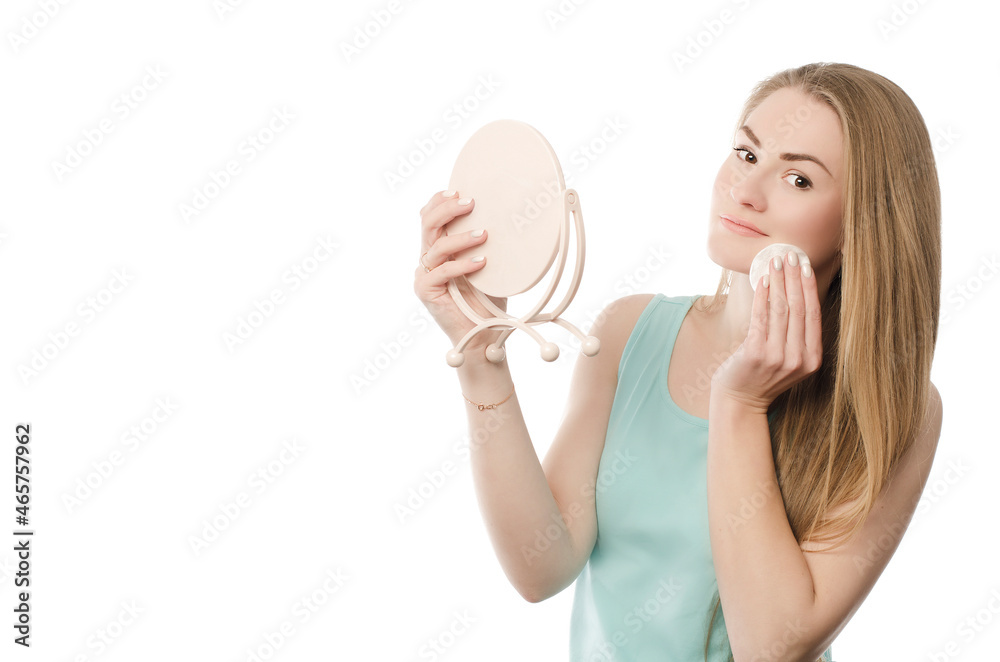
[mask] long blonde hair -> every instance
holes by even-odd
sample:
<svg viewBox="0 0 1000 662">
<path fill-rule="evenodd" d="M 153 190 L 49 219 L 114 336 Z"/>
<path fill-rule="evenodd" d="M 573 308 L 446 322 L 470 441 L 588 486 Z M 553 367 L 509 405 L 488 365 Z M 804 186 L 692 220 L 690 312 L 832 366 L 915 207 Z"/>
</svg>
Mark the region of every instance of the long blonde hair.
<svg viewBox="0 0 1000 662">
<path fill-rule="evenodd" d="M 790 526 L 798 543 L 838 540 L 829 550 L 849 540 L 862 526 L 887 480 L 920 431 L 929 392 L 930 371 L 938 333 L 941 269 L 940 191 L 929 133 L 916 105 L 896 83 L 866 69 L 843 63 L 813 63 L 779 72 L 757 84 L 747 99 L 733 136 L 751 113 L 771 92 L 791 86 L 832 107 L 840 119 L 844 140 L 843 237 L 841 266 L 822 304 L 823 363 L 820 369 L 776 398 L 768 410 L 776 475 Z M 724 268 L 715 296 L 705 313 L 721 307 L 734 272 Z M 716 589 L 705 649 L 706 661 L 720 600 Z M 824 516 L 830 509 L 844 506 L 843 512 L 833 518 Z"/>
</svg>

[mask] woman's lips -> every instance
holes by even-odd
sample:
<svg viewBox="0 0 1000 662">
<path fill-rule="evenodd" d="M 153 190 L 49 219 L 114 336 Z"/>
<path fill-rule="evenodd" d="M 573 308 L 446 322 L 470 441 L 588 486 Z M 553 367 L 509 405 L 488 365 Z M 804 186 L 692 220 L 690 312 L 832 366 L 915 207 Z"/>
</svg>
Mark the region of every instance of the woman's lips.
<svg viewBox="0 0 1000 662">
<path fill-rule="evenodd" d="M 768 236 L 759 231 L 735 221 L 729 216 L 725 215 L 721 215 L 720 218 L 724 227 L 736 233 L 744 236 L 759 237 Z"/>
</svg>

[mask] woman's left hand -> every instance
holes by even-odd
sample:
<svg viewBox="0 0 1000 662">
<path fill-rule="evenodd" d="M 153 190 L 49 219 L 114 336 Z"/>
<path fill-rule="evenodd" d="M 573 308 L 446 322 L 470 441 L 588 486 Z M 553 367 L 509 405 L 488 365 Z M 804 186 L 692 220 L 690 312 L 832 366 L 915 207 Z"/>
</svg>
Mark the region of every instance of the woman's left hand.
<svg viewBox="0 0 1000 662">
<path fill-rule="evenodd" d="M 775 268 L 774 259 L 769 262 L 769 287 L 763 287 L 764 276 L 756 287 L 747 339 L 712 375 L 712 397 L 727 397 L 765 415 L 770 403 L 783 392 L 819 369 L 822 363 L 821 314 L 814 271 L 807 277 L 801 275 L 801 265 L 788 263 L 789 252 L 780 270 Z"/>
</svg>

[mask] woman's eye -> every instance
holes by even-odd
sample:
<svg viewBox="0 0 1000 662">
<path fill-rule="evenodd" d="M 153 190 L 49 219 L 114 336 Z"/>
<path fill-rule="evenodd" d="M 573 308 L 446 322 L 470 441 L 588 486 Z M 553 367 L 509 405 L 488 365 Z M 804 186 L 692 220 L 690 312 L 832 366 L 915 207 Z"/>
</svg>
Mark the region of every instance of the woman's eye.
<svg viewBox="0 0 1000 662">
<path fill-rule="evenodd" d="M 748 150 L 744 148 L 736 147 L 734 149 L 735 153 L 736 151 L 737 158 L 744 162 L 751 163 L 756 163 L 756 157 Z M 745 152 L 747 156 L 745 159 L 741 156 L 741 152 Z"/>
<path fill-rule="evenodd" d="M 808 179 L 796 174 L 790 174 L 784 179 L 792 178 L 795 180 L 789 183 L 791 183 L 793 187 L 803 190 L 807 189 L 812 186 Z M 799 186 L 798 183 L 799 180 L 804 183 L 804 186 Z"/>
<path fill-rule="evenodd" d="M 789 183 L 798 190 L 808 190 L 811 186 L 811 182 L 803 176 L 795 174 L 790 174 L 784 179 L 793 178 L 795 179 Z M 737 158 L 744 162 L 754 164 L 757 162 L 756 156 L 746 148 L 740 147 L 734 147 Z M 746 157 L 742 156 L 745 152 Z"/>
</svg>

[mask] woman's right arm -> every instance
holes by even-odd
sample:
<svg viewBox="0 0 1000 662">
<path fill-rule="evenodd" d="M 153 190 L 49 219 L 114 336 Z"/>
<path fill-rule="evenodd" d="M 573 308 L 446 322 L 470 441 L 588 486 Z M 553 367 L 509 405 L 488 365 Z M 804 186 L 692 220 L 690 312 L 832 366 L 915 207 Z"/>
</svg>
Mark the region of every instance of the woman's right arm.
<svg viewBox="0 0 1000 662">
<path fill-rule="evenodd" d="M 617 383 L 617 372 L 621 354 L 636 320 L 653 295 L 640 293 L 609 303 L 589 331 L 600 340 L 601 351 L 593 357 L 578 355 L 563 420 L 545 459 L 545 467 L 540 463 L 526 427 L 506 358 L 498 364 L 489 363 L 483 352 L 485 345 L 494 341 L 500 331 L 480 332 L 464 350 L 465 360 L 457 370 L 462 394 L 473 402 L 491 404 L 512 396 L 494 409 L 483 409 L 464 401 L 469 423 L 471 469 L 479 506 L 497 558 L 512 585 L 527 601 L 538 602 L 558 593 L 575 580 L 590 557 L 597 535 L 595 492 L 597 473 Z M 442 264 L 451 271 L 418 275 L 415 289 L 447 334 L 455 344 L 472 324 L 466 319 L 462 325 L 453 322 L 462 316 L 446 293 L 447 277 L 476 270 L 481 264 L 451 262 Z M 436 232 L 451 219 L 468 211 L 455 209 L 454 200 L 436 195 L 423 211 L 427 267 L 442 263 L 444 256 L 476 241 L 458 234 L 451 239 Z M 446 248 L 434 248 L 445 241 L 453 242 Z"/>
<path fill-rule="evenodd" d="M 495 551 L 509 581 L 528 602 L 539 602 L 557 594 L 575 581 L 588 560 L 598 535 L 595 494 L 597 475 L 617 383 L 617 372 L 621 354 L 637 318 L 653 295 L 641 294 L 624 297 L 608 305 L 588 332 L 601 340 L 601 351 L 593 357 L 578 354 L 562 422 L 542 465 L 535 451 L 516 394 L 493 410 L 481 410 L 465 401 L 469 422 L 471 468 L 479 505 Z M 467 354 L 466 362 L 458 370 L 463 395 L 478 403 L 497 403 L 511 393 L 513 385 L 506 359 L 499 364 L 491 364 L 480 352 L 475 359 Z"/>
</svg>

